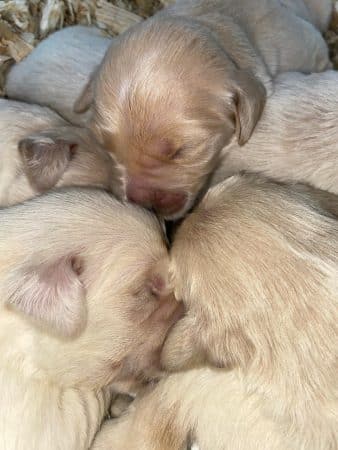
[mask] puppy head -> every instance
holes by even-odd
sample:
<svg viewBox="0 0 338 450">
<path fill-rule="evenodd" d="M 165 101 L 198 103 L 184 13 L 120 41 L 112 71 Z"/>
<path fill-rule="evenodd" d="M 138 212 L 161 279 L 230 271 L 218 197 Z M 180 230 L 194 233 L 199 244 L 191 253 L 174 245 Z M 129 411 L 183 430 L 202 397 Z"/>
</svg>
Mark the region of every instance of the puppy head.
<svg viewBox="0 0 338 450">
<path fill-rule="evenodd" d="M 99 191 L 73 189 L 68 192 L 53 192 L 12 208 L 2 221 L 1 253 L 3 260 L 0 265 L 0 283 L 1 295 L 5 302 L 4 310 L 29 328 L 29 335 L 35 336 L 35 362 L 39 369 L 47 371 L 49 375 L 71 383 L 84 381 L 100 386 L 113 382 L 120 384 L 128 382 L 147 380 L 160 374 L 160 352 L 168 330 L 182 314 L 182 308 L 176 301 L 165 277 L 163 268 L 168 264 L 168 255 L 160 227 L 155 217 L 131 206 L 124 206 L 103 192 Z"/>
<path fill-rule="evenodd" d="M 92 104 L 93 117 L 92 122 L 93 130 L 106 149 L 113 154 L 124 168 L 125 193 L 129 200 L 155 210 L 167 219 L 174 219 L 183 215 L 192 205 L 216 164 L 219 152 L 234 136 L 242 146 L 249 138 L 260 116 L 265 100 L 265 88 L 249 73 L 238 70 L 207 30 L 182 19 L 154 19 L 134 28 L 119 38 L 107 53 L 102 65 L 77 105 L 81 109 L 90 104 L 91 92 L 96 94 Z"/>
<path fill-rule="evenodd" d="M 112 157 L 103 150 L 92 134 L 87 130 L 72 126 L 64 126 L 39 132 L 28 136 L 20 140 L 18 144 L 18 149 L 22 164 L 24 174 L 27 178 L 31 186 L 36 193 L 42 193 L 57 186 L 87 186 L 100 187 L 118 194 L 121 190 L 119 175 L 116 164 Z"/>
</svg>

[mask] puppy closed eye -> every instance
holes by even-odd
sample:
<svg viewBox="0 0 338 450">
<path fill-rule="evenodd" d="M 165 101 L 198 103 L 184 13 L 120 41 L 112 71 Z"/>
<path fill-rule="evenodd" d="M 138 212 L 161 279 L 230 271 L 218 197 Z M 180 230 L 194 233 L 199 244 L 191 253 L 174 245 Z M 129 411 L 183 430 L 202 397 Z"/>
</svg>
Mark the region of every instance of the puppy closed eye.
<svg viewBox="0 0 338 450">
<path fill-rule="evenodd" d="M 173 160 L 175 160 L 180 159 L 183 155 L 184 151 L 184 147 L 183 146 L 178 148 L 177 149 L 173 154 L 172 154 L 170 158 Z"/>
</svg>

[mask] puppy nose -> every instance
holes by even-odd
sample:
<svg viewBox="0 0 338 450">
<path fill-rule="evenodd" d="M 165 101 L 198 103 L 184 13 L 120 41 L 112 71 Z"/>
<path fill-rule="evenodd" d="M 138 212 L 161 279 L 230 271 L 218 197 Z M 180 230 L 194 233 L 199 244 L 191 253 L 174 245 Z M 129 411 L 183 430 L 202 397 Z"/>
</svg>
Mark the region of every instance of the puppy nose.
<svg viewBox="0 0 338 450">
<path fill-rule="evenodd" d="M 127 185 L 126 193 L 128 200 L 147 208 L 153 208 L 158 213 L 164 216 L 169 216 L 181 210 L 184 206 L 187 200 L 187 196 L 184 192 L 178 191 L 168 191 L 160 189 L 156 189 L 146 185 L 133 179 L 130 179 Z"/>
<path fill-rule="evenodd" d="M 155 190 L 153 194 L 152 205 L 155 210 L 160 214 L 166 216 L 173 214 L 181 210 L 184 206 L 187 200 L 187 195 L 183 192 L 178 192 L 180 191 L 175 192 L 160 190 Z"/>
<path fill-rule="evenodd" d="M 149 209 L 152 205 L 151 206 L 152 191 L 140 185 L 133 182 L 128 182 L 127 187 L 126 194 L 129 201 L 145 207 Z"/>
</svg>

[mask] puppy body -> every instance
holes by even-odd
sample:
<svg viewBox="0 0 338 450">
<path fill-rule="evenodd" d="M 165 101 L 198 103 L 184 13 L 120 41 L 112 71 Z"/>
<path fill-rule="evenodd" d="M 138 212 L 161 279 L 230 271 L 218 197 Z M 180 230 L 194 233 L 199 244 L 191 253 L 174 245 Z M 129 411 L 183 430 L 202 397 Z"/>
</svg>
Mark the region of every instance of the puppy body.
<svg viewBox="0 0 338 450">
<path fill-rule="evenodd" d="M 317 21 L 323 27 L 328 25 L 328 21 L 332 10 L 332 5 L 329 0 L 314 0 L 307 5 L 302 1 L 293 2 L 277 0 L 240 0 L 211 0 L 207 2 L 199 0 L 180 0 L 168 9 L 169 13 L 193 17 L 206 23 L 222 36 L 222 28 L 225 24 L 224 17 L 228 16 L 244 31 L 256 51 L 256 54 L 261 56 L 269 72 L 273 76 L 290 70 L 305 72 L 323 71 L 331 66 L 329 62 L 327 46 L 317 27 Z M 212 15 L 211 11 L 217 11 L 218 17 Z M 226 48 L 227 43 L 224 38 L 223 43 Z"/>
<path fill-rule="evenodd" d="M 12 67 L 7 77 L 5 91 L 9 98 L 15 99 L 50 107 L 72 123 L 82 126 L 87 120 L 88 114 L 79 115 L 73 112 L 74 103 L 82 91 L 90 76 L 100 63 L 107 49 L 111 43 L 111 39 L 104 37 L 99 29 L 94 27 L 72 26 L 56 32 L 40 43 L 24 60 Z"/>
<path fill-rule="evenodd" d="M 119 175 L 115 164 L 111 157 L 102 149 L 93 136 L 88 130 L 70 125 L 50 109 L 18 102 L 0 99 L 0 206 L 8 206 L 23 201 L 55 186 L 90 185 L 104 188 L 117 194 L 119 187 Z"/>
<path fill-rule="evenodd" d="M 0 448 L 4 450 L 88 449 L 106 412 L 112 389 L 131 389 L 135 383 L 159 375 L 159 350 L 169 328 L 175 319 L 178 307 L 172 297 L 158 289 L 155 295 L 152 286 L 159 277 L 157 267 L 169 258 L 159 225 L 155 217 L 133 207 L 122 205 L 102 191 L 74 189 L 67 191 L 53 192 L 22 204 L 0 210 L 1 229 L 0 234 L 0 389 L 1 397 L 0 420 Z"/>
<path fill-rule="evenodd" d="M 167 219 L 175 219 L 185 214 L 193 204 L 215 168 L 221 149 L 234 139 L 242 146 L 249 140 L 264 107 L 266 95 L 272 92 L 272 77 L 284 70 L 320 71 L 330 66 L 327 48 L 318 30 L 311 24 L 275 0 L 244 1 L 184 1 L 175 4 L 116 38 L 95 75 L 76 104 L 76 109 L 81 112 L 91 105 L 93 114 L 91 127 L 104 147 L 115 156 L 124 169 L 125 193 L 129 200 L 155 210 Z"/>
<path fill-rule="evenodd" d="M 337 329 L 338 306 L 337 299 L 338 243 L 338 227 L 336 218 L 324 208 L 329 197 L 334 201 L 334 196 L 307 188 L 285 186 L 253 177 L 236 176 L 209 191 L 199 207 L 181 226 L 176 235 L 172 252 L 173 262 L 172 270 L 177 288 L 176 295 L 184 300 L 189 310 L 188 316 L 179 323 L 168 339 L 168 352 L 164 351 L 164 358 L 174 366 L 194 365 L 194 357 L 188 355 L 188 348 L 198 348 L 197 353 L 218 367 L 238 367 L 247 395 L 252 393 L 260 399 L 257 405 L 261 414 L 272 419 L 278 430 L 278 435 L 285 448 L 320 449 L 336 449 L 338 442 Z M 185 349 L 181 350 L 179 342 L 189 342 Z"/>
<path fill-rule="evenodd" d="M 223 150 L 218 167 L 213 175 L 212 184 L 222 181 L 227 177 L 242 170 L 261 173 L 269 177 L 283 181 L 292 182 L 305 182 L 322 189 L 338 194 L 338 148 L 336 131 L 338 124 L 338 106 L 337 95 L 338 75 L 334 70 L 319 74 L 303 75 L 299 73 L 292 73 L 282 74 L 277 77 L 275 84 L 275 92 L 268 100 L 261 118 L 250 140 L 244 147 L 240 147 L 234 141 Z"/>
<path fill-rule="evenodd" d="M 239 375 L 234 371 L 226 372 L 207 369 L 198 369 L 179 374 L 174 374 L 163 380 L 150 392 L 137 399 L 123 418 L 105 422 L 93 445 L 93 450 L 123 450 L 127 448 L 131 450 L 184 450 L 188 449 L 215 450 L 287 450 L 281 443 L 274 424 L 270 417 L 264 417 L 257 408 L 258 400 L 255 394 L 248 396 Z M 296 446 L 287 448 L 297 450 Z"/>
<path fill-rule="evenodd" d="M 125 448 L 148 450 L 183 450 L 193 442 L 202 450 L 333 450 L 337 448 L 338 401 L 337 370 L 337 316 L 338 226 L 331 207 L 326 211 L 325 206 L 335 202 L 337 213 L 337 197 L 302 186 L 287 187 L 250 176 L 237 176 L 210 190 L 199 206 L 183 223 L 177 232 L 172 251 L 172 273 L 177 298 L 183 298 L 188 308 L 187 316 L 177 323 L 167 339 L 162 355 L 162 361 L 168 370 L 187 369 L 205 364 L 217 365 L 219 369 L 197 369 L 169 376 L 152 391 L 139 398 L 125 417 L 105 424 L 94 445 L 95 450 L 117 450 Z"/>
</svg>

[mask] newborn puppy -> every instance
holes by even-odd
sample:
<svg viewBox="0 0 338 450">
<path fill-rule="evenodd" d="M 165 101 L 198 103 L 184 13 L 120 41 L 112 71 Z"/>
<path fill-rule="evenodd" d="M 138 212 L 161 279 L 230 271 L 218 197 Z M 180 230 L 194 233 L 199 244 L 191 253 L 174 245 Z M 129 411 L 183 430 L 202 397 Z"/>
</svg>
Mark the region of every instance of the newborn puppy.
<svg viewBox="0 0 338 450">
<path fill-rule="evenodd" d="M 338 90 L 338 74 L 335 70 L 319 74 L 303 75 L 299 73 L 292 73 L 282 74 L 277 77 L 275 84 L 275 92 L 268 100 L 261 119 L 248 143 L 242 148 L 234 141 L 221 153 L 218 166 L 211 181 L 212 185 L 242 170 L 261 173 L 272 178 L 289 182 L 305 182 L 322 189 L 338 194 L 338 102 L 337 98 Z"/>
<path fill-rule="evenodd" d="M 337 198 L 331 194 L 300 186 L 289 187 L 252 176 L 235 176 L 209 191 L 196 210 L 189 215 L 177 231 L 172 250 L 171 269 L 176 298 L 182 298 L 187 308 L 187 315 L 174 326 L 167 339 L 162 355 L 163 364 L 168 370 L 187 369 L 207 364 L 220 368 L 212 372 L 206 369 L 169 377 L 135 404 L 129 415 L 116 422 L 107 423 L 102 436 L 98 435 L 98 449 L 165 449 L 178 450 L 185 449 L 189 438 L 203 450 L 336 450 L 338 435 L 337 323 L 338 311 L 337 279 L 338 271 L 338 221 L 332 214 L 330 202 L 338 204 Z M 128 434 L 128 446 L 123 447 Z M 110 436 L 115 446 L 109 446 Z"/>
<path fill-rule="evenodd" d="M 114 40 L 100 67 L 76 104 L 76 111 L 81 112 L 92 106 L 92 128 L 105 148 L 116 156 L 118 161 L 125 169 L 125 194 L 129 200 L 155 210 L 167 219 L 182 217 L 190 208 L 215 168 L 220 150 L 234 138 L 242 146 L 248 141 L 264 107 L 266 92 L 271 92 L 271 77 L 281 71 L 291 70 L 314 71 L 323 70 L 330 66 L 327 47 L 318 30 L 275 0 L 238 1 L 234 0 L 197 1 L 182 0 L 150 19 L 132 28 Z"/>
<path fill-rule="evenodd" d="M 82 91 L 91 74 L 100 63 L 112 40 L 103 36 L 102 32 L 95 27 L 71 26 L 54 33 L 44 40 L 22 61 L 12 67 L 7 77 L 5 89 L 7 96 L 11 98 L 50 107 L 72 123 L 82 125 L 87 121 L 88 115 L 75 114 L 73 110 L 74 103 Z"/>
<path fill-rule="evenodd" d="M 150 213 L 129 205 L 123 205 L 101 190 L 72 188 L 68 190 L 55 191 L 18 205 L 0 210 L 0 393 L 1 397 L 0 420 L 0 447 L 7 450 L 84 450 L 89 448 L 106 412 L 112 388 L 131 389 L 134 385 L 160 375 L 159 356 L 167 332 L 181 313 L 181 308 L 167 287 L 161 268 L 168 258 L 165 242 L 157 219 Z"/>
<path fill-rule="evenodd" d="M 321 32 L 325 32 L 328 28 L 332 13 L 332 4 L 331 0 L 302 0 L 308 9 L 311 15 L 312 22 Z M 290 2 L 290 0 L 282 0 L 283 3 Z"/>
<path fill-rule="evenodd" d="M 118 171 L 112 158 L 99 145 L 89 130 L 70 125 L 49 109 L 38 106 L 0 99 L 0 206 L 8 206 L 25 200 L 56 186 L 89 185 L 103 188 L 118 194 L 121 190 Z"/>
<path fill-rule="evenodd" d="M 281 5 L 293 11 L 296 15 L 305 20 L 311 23 L 321 32 L 327 31 L 331 17 L 332 13 L 333 6 L 331 0 L 280 0 Z"/>
<path fill-rule="evenodd" d="M 258 397 L 254 394 L 249 397 L 236 372 L 215 370 L 203 368 L 169 376 L 160 381 L 152 390 L 148 390 L 138 397 L 130 407 L 126 414 L 117 420 L 106 420 L 95 439 L 91 450 L 240 450 L 299 450 L 299 447 L 285 446 L 276 432 L 276 426 L 269 418 L 262 415 L 257 408 Z"/>
</svg>

